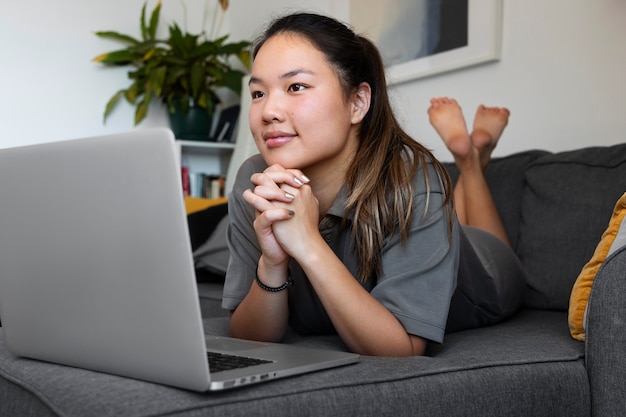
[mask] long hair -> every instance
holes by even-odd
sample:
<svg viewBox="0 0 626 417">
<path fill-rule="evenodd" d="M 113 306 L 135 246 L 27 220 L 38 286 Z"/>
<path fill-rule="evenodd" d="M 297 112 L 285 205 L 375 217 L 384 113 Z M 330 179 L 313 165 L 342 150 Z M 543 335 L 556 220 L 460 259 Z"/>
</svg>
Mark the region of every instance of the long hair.
<svg viewBox="0 0 626 417">
<path fill-rule="evenodd" d="M 277 34 L 290 33 L 301 35 L 322 52 L 338 74 L 344 93 L 348 97 L 364 82 L 369 84 L 371 91 L 370 109 L 361 123 L 359 134 L 359 147 L 345 177 L 349 192 L 345 214 L 353 211 L 352 233 L 359 266 L 358 280 L 362 282 L 381 272 L 381 253 L 385 236 L 399 231 L 402 242 L 406 241 L 414 213 L 413 200 L 413 178 L 421 168 L 425 179 L 428 195 L 430 194 L 428 165 L 432 166 L 442 185 L 445 197 L 442 208 L 446 210 L 449 232 L 452 228 L 452 212 L 451 183 L 446 170 L 428 149 L 414 140 L 402 129 L 394 115 L 388 95 L 383 61 L 377 48 L 371 41 L 354 33 L 350 28 L 338 21 L 326 16 L 308 13 L 295 13 L 276 19 L 256 41 L 253 51 L 254 58 L 266 41 Z M 423 215 L 428 209 L 428 200 Z"/>
</svg>

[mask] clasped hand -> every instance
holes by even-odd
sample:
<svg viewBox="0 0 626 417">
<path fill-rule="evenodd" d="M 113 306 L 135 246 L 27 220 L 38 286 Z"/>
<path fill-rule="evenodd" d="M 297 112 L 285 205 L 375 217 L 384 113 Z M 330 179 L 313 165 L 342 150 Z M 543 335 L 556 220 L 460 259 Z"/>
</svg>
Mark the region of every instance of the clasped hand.
<svg viewBox="0 0 626 417">
<path fill-rule="evenodd" d="M 306 254 L 307 243 L 315 233 L 319 234 L 318 228 L 319 218 L 319 204 L 309 184 L 309 180 L 301 171 L 294 169 L 286 169 L 279 165 L 269 166 L 263 173 L 257 173 L 252 176 L 251 180 L 255 187 L 251 190 L 246 190 L 243 195 L 244 199 L 256 209 L 256 217 L 254 223 L 254 228 L 267 266 L 286 266 L 290 258 L 298 259 Z"/>
</svg>

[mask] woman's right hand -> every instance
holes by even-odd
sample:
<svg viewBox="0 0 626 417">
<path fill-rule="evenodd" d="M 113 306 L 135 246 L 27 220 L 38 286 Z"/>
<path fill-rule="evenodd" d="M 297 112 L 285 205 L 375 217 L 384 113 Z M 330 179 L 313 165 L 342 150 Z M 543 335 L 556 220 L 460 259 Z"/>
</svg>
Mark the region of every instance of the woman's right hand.
<svg viewBox="0 0 626 417">
<path fill-rule="evenodd" d="M 261 173 L 256 173 L 250 179 L 255 186 L 254 190 L 246 190 L 243 195 L 244 199 L 256 209 L 256 217 L 253 225 L 264 258 L 265 266 L 271 268 L 286 267 L 290 257 L 282 247 L 273 232 L 274 223 L 290 219 L 294 213 L 289 206 L 294 196 L 280 188 L 284 184 L 297 188 L 309 181 L 300 171 L 292 169 L 287 170 L 278 165 L 273 165 Z"/>
</svg>

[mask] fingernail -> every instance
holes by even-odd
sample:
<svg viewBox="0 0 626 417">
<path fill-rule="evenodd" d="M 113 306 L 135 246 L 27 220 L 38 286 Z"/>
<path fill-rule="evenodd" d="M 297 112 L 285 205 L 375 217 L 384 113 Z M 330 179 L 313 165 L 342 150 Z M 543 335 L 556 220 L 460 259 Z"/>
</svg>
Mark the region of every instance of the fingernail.
<svg viewBox="0 0 626 417">
<path fill-rule="evenodd" d="M 292 194 L 287 192 L 285 192 L 285 197 L 291 200 L 292 200 L 296 197 Z"/>
<path fill-rule="evenodd" d="M 303 185 L 304 184 L 299 178 L 295 177 L 294 178 L 294 182 L 299 185 Z"/>
<path fill-rule="evenodd" d="M 293 217 L 295 214 L 296 213 L 292 210 L 288 210 L 288 214 Z"/>
<path fill-rule="evenodd" d="M 301 178 L 303 181 L 307 183 L 311 181 L 310 180 L 307 176 L 303 175 L 302 174 Z"/>
</svg>

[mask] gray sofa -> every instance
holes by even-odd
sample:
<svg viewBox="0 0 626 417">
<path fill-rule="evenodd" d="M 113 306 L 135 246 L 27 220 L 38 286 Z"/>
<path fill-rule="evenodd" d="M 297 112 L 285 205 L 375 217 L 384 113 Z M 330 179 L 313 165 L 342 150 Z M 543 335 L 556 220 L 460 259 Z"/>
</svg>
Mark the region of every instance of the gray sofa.
<svg viewBox="0 0 626 417">
<path fill-rule="evenodd" d="M 587 342 L 572 340 L 568 330 L 567 311 L 571 288 L 581 268 L 591 256 L 607 224 L 616 201 L 626 190 L 626 144 L 604 148 L 591 148 L 559 153 L 529 151 L 494 160 L 487 170 L 488 181 L 514 247 L 528 273 L 528 287 L 523 308 L 511 318 L 494 326 L 448 334 L 443 344 L 430 344 L 427 356 L 406 358 L 362 357 L 358 364 L 215 394 L 196 393 L 125 378 L 14 357 L 8 353 L 0 336 L 0 416 L 240 416 L 267 415 L 304 416 L 308 415 L 397 416 L 626 416 L 626 246 L 619 249 L 605 261 L 594 283 L 588 311 Z M 227 317 L 219 306 L 221 283 L 204 281 L 199 286 L 204 316 L 219 315 L 205 321 L 206 331 L 227 334 Z M 342 349 L 336 337 L 304 337 L 290 333 L 284 342 Z"/>
</svg>

